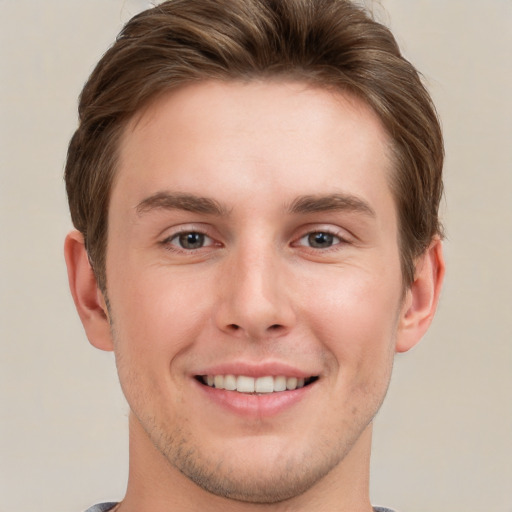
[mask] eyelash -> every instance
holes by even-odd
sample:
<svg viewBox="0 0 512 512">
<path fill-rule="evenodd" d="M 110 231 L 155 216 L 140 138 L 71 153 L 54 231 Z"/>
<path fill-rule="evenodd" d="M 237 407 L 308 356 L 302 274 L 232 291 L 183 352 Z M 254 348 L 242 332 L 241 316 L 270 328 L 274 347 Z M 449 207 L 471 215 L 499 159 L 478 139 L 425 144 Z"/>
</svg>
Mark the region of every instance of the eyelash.
<svg viewBox="0 0 512 512">
<path fill-rule="evenodd" d="M 196 253 L 204 249 L 208 250 L 211 247 L 219 247 L 223 246 L 220 242 L 216 242 L 215 239 L 207 234 L 206 230 L 198 229 L 183 228 L 169 236 L 160 242 L 168 251 L 180 254 L 189 254 Z M 340 245 L 345 245 L 351 243 L 336 230 L 325 228 L 327 229 L 319 229 L 308 231 L 304 233 L 290 244 L 294 247 L 302 247 L 315 253 L 322 253 L 329 252 L 333 250 L 338 250 Z M 173 242 L 179 243 L 180 237 L 185 235 L 198 235 L 209 240 L 209 243 L 196 248 L 186 248 L 175 245 Z M 313 247 L 309 245 L 302 244 L 301 241 L 315 235 L 325 235 L 332 238 L 332 243 L 327 247 Z"/>
</svg>

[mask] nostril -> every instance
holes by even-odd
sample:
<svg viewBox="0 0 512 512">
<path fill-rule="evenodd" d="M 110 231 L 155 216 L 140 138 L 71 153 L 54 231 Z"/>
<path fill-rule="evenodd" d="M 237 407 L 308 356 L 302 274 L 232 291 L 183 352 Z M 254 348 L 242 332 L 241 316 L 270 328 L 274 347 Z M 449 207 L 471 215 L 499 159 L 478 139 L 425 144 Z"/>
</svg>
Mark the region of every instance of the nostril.
<svg viewBox="0 0 512 512">
<path fill-rule="evenodd" d="M 281 324 L 273 324 L 268 326 L 265 330 L 258 335 L 257 333 L 251 333 L 256 337 L 267 335 L 271 333 L 275 333 L 276 335 L 282 332 L 286 328 Z M 240 331 L 245 331 L 244 327 L 233 323 L 226 325 L 225 330 L 228 332 L 234 333 Z M 251 335 L 248 329 L 246 334 Z"/>
</svg>

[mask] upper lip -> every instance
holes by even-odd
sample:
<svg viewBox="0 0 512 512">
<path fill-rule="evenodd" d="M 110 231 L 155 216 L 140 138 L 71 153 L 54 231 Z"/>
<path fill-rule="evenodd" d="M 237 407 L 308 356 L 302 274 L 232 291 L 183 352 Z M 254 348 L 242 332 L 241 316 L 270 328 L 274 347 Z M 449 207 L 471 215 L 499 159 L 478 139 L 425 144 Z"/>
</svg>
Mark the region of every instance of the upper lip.
<svg viewBox="0 0 512 512">
<path fill-rule="evenodd" d="M 204 367 L 193 373 L 193 376 L 206 375 L 242 375 L 256 378 L 266 376 L 281 376 L 301 378 L 306 378 L 319 375 L 319 372 L 305 370 L 289 364 L 280 362 L 273 362 L 253 363 L 245 361 L 222 363 Z"/>
</svg>

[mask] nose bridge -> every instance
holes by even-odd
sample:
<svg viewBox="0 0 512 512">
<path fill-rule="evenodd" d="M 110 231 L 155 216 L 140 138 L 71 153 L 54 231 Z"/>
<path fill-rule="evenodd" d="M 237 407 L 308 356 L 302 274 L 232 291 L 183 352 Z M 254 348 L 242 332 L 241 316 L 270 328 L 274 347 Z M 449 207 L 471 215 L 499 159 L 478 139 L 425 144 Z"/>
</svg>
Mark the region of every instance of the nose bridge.
<svg viewBox="0 0 512 512">
<path fill-rule="evenodd" d="M 254 241 L 250 243 L 240 245 L 231 256 L 227 270 L 228 274 L 220 306 L 219 325 L 222 329 L 255 339 L 280 334 L 290 328 L 294 318 L 292 305 L 290 303 L 284 281 L 283 265 L 282 258 L 279 252 L 269 240 Z"/>
</svg>

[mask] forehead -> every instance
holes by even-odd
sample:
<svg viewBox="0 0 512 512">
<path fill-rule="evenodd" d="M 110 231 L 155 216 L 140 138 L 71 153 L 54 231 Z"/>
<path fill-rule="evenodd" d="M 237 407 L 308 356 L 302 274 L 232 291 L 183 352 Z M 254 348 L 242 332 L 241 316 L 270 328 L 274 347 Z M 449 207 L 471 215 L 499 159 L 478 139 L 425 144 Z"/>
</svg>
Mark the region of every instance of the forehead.
<svg viewBox="0 0 512 512">
<path fill-rule="evenodd" d="M 377 116 L 365 103 L 353 96 L 316 87 L 300 82 L 207 82 L 185 86 L 157 98 L 135 116 L 128 124 L 121 139 L 118 172 L 113 192 L 122 187 L 122 195 L 132 194 L 135 198 L 171 188 L 178 191 L 196 193 L 207 184 L 213 193 L 225 191 L 227 183 L 248 187 L 256 194 L 272 188 L 290 196 L 320 193 L 348 187 L 352 193 L 362 192 L 370 180 L 388 191 L 387 181 L 391 169 L 388 147 L 388 137 Z"/>
</svg>

